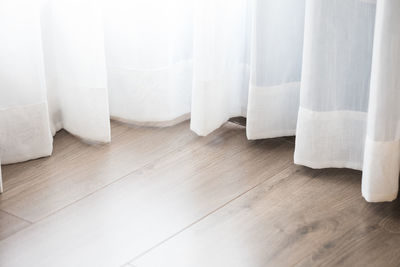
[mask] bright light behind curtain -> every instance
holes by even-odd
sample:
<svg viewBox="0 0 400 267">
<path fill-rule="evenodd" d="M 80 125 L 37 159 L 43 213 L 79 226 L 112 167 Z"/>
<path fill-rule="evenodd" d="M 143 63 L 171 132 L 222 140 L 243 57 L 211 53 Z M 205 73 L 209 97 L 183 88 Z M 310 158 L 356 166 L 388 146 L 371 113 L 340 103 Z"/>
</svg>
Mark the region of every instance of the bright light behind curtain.
<svg viewBox="0 0 400 267">
<path fill-rule="evenodd" d="M 234 116 L 247 116 L 247 138 L 256 139 L 290 135 L 296 135 L 295 163 L 317 168 L 330 167 L 346 167 L 363 170 L 362 193 L 368 201 L 392 201 L 397 195 L 400 158 L 400 1 L 394 0 L 217 0 L 1 0 L 0 5 L 0 156 L 3 164 L 50 155 L 52 148 L 52 134 L 62 128 L 84 139 L 103 142 L 110 141 L 109 117 L 129 122 L 143 124 L 170 125 L 191 117 L 191 127 L 198 135 L 206 135 Z"/>
<path fill-rule="evenodd" d="M 103 11 L 104 19 L 104 26 L 105 46 L 108 76 L 109 99 L 111 116 L 123 120 L 133 122 L 162 122 L 188 118 L 190 111 L 192 76 L 192 35 L 193 30 L 192 15 L 192 1 L 184 0 L 107 0 Z"/>
</svg>

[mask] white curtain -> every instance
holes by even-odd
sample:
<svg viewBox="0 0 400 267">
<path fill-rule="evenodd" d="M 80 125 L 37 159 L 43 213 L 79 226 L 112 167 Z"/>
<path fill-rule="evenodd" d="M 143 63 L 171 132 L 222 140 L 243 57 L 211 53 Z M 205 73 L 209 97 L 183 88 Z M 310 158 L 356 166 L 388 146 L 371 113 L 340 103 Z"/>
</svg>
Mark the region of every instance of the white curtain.
<svg viewBox="0 0 400 267">
<path fill-rule="evenodd" d="M 0 5 L 0 157 L 3 164 L 22 161 L 50 155 L 52 150 L 52 135 L 62 128 L 84 139 L 102 142 L 110 141 L 109 117 L 132 123 L 168 126 L 191 117 L 191 129 L 200 135 L 207 135 L 233 116 L 247 116 L 247 138 L 254 139 L 296 135 L 295 163 L 315 168 L 344 167 L 363 170 L 362 193 L 367 201 L 390 201 L 397 197 L 400 156 L 400 0 L 129 0 L 1 0 Z"/>
</svg>

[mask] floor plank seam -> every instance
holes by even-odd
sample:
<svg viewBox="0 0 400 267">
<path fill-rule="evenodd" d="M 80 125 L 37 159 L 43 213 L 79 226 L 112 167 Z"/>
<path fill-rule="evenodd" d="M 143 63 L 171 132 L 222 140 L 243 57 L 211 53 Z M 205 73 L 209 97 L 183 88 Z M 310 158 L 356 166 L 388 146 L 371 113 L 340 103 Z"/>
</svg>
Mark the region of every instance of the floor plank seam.
<svg viewBox="0 0 400 267">
<path fill-rule="evenodd" d="M 292 166 L 290 165 L 281 170 L 275 174 L 263 180 L 252 187 L 241 193 L 235 197 L 203 216 L 177 232 L 163 240 L 158 243 L 152 247 L 146 250 L 133 258 L 124 264 L 131 264 L 135 265 L 131 262 L 133 262 L 150 252 L 152 250 L 158 247 L 167 242 L 178 235 L 187 230 L 191 227 L 200 222 L 209 216 L 222 209 L 231 203 L 237 200 L 256 188 L 268 180 L 278 175 L 286 170 Z"/>
<path fill-rule="evenodd" d="M 174 149 L 165 154 L 158 157 L 149 162 L 148 162 L 137 168 L 133 170 L 111 182 L 82 197 L 73 201 L 65 206 L 53 211 L 45 216 L 38 219 L 39 220 L 31 221 L 27 220 L 11 213 L 7 211 L 3 210 L 4 212 L 24 221 L 25 221 L 31 225 L 27 226 L 28 227 L 29 227 L 34 224 L 44 220 L 56 214 L 64 209 L 69 207 L 81 201 L 90 196 L 103 190 L 109 186 L 113 185 L 113 184 L 118 182 L 135 172 L 152 165 L 155 162 L 166 159 L 172 153 L 176 151 L 178 151 L 187 144 L 182 144 Z M 7 237 L 7 238 L 14 235 L 20 231 L 18 231 Z M 239 133 L 236 133 L 231 136 L 235 136 Z M 207 143 L 213 142 L 212 141 L 212 140 L 208 142 Z"/>
<path fill-rule="evenodd" d="M 18 216 L 5 210 L 1 209 L 0 210 L 0 211 L 5 213 L 16 218 L 25 222 L 31 225 L 32 224 L 33 224 L 35 223 L 24 218 Z"/>
<path fill-rule="evenodd" d="M 120 181 L 130 175 L 142 169 L 152 165 L 153 163 L 164 159 L 164 158 L 168 158 L 169 155 L 174 152 L 178 150 L 178 153 L 180 148 L 186 145 L 181 145 L 165 154 L 160 156 L 149 162 L 133 170 L 111 182 L 80 198 L 59 209 L 55 210 L 49 214 L 31 223 L 36 223 L 41 221 L 47 218 L 52 216 L 57 213 L 66 208 L 73 205 L 78 202 L 114 184 Z"/>
<path fill-rule="evenodd" d="M 113 185 L 113 184 L 118 182 L 135 172 L 141 169 L 147 167 L 145 166 L 151 165 L 153 161 L 148 163 L 147 163 L 144 165 L 133 170 L 126 174 L 107 184 L 86 195 L 85 196 L 78 199 L 61 208 L 56 210 L 45 216 L 34 222 L 36 223 L 41 221 L 49 217 L 50 217 L 64 209 L 71 206 L 80 201 L 100 191 L 101 191 L 109 186 Z M 159 160 L 166 156 L 167 155 L 164 155 L 154 160 L 155 161 Z"/>
</svg>

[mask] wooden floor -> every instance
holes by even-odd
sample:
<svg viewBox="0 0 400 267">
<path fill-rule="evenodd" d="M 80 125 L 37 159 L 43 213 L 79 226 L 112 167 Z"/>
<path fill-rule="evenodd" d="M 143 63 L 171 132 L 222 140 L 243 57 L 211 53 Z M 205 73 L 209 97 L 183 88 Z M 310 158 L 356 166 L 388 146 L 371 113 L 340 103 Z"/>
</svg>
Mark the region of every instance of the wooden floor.
<svg viewBox="0 0 400 267">
<path fill-rule="evenodd" d="M 314 170 L 293 164 L 294 138 L 280 138 L 256 141 L 247 141 L 244 127 L 229 122 L 207 137 L 198 137 L 190 131 L 188 122 L 162 129 L 130 126 L 116 122 L 112 122 L 112 143 L 104 145 L 87 145 L 63 130 L 55 136 L 53 156 L 2 167 L 5 191 L 0 197 L 0 266 L 110 267 L 117 266 L 186 266 L 245 266 L 400 266 L 400 202 L 372 204 L 364 202 L 360 193 L 361 172 L 343 169 Z"/>
</svg>

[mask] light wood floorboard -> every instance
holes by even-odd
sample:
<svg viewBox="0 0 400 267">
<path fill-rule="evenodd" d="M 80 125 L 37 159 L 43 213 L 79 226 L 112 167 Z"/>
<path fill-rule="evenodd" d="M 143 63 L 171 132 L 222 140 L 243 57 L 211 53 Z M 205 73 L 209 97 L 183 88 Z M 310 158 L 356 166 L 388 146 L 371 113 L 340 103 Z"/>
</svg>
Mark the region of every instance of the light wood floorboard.
<svg viewBox="0 0 400 267">
<path fill-rule="evenodd" d="M 294 137 L 247 141 L 244 126 L 228 123 L 207 137 L 199 137 L 190 131 L 188 122 L 165 128 L 136 127 L 112 121 L 112 143 L 88 145 L 63 131 L 55 135 L 53 156 L 2 167 L 6 190 L 0 197 L 0 266 L 41 266 L 108 267 L 185 266 L 400 266 L 400 202 L 372 204 L 364 201 L 360 193 L 361 172 L 343 169 L 314 170 L 293 165 Z"/>
<path fill-rule="evenodd" d="M 30 221 L 37 221 L 103 187 L 162 156 L 166 155 L 190 142 L 198 142 L 199 138 L 188 129 L 187 123 L 182 123 L 174 127 L 160 128 L 135 127 L 113 121 L 112 126 L 112 143 L 100 145 L 91 145 L 83 143 L 64 131 L 57 134 L 55 138 L 53 155 L 50 157 L 2 167 L 5 192 L 0 195 L 0 210 L 4 210 Z"/>
<path fill-rule="evenodd" d="M 147 253 L 136 258 L 131 263 L 138 267 L 153 266 L 317 266 L 400 266 L 400 225 L 399 221 L 400 209 L 399 202 L 375 204 L 366 203 L 360 196 L 360 173 L 355 171 L 334 169 L 322 170 L 313 170 L 303 167 L 293 166 L 265 181 L 261 185 L 241 196 L 192 227 L 156 247 Z"/>
<path fill-rule="evenodd" d="M 28 227 L 0 242 L 0 265 L 9 266 L 25 266 L 28 262 L 37 266 L 75 266 L 119 266 L 129 261 L 133 256 L 142 254 L 160 242 L 172 236 L 205 217 L 241 194 L 283 170 L 292 164 L 293 145 L 278 139 L 247 142 L 243 127 L 228 124 L 218 131 L 204 138 L 199 138 L 169 153 L 155 159 L 151 162 L 124 177 Z M 176 131 L 190 131 L 180 129 L 178 125 Z"/>
</svg>

